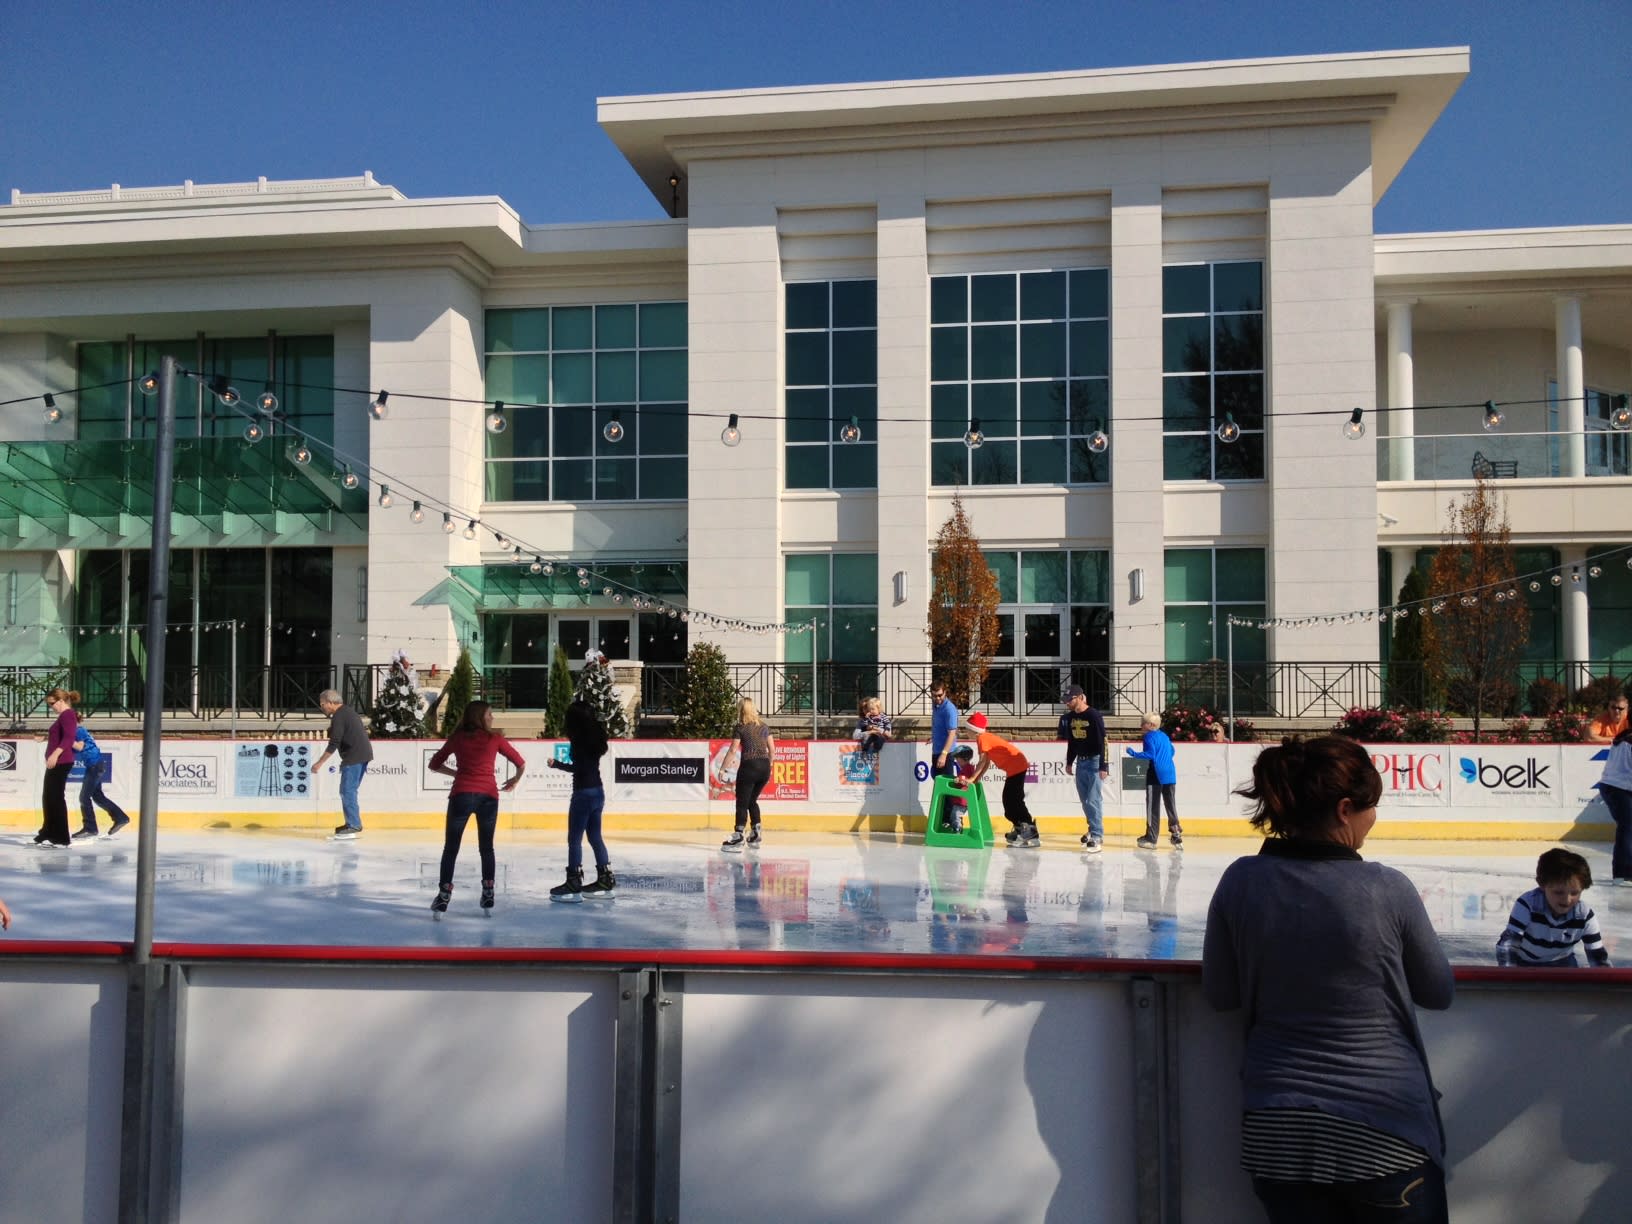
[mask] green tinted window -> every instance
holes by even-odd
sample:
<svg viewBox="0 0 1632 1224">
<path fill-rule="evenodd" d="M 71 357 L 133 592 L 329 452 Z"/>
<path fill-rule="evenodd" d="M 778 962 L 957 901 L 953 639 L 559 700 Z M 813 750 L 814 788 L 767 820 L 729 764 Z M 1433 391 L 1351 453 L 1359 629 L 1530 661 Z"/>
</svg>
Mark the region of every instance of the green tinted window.
<svg viewBox="0 0 1632 1224">
<path fill-rule="evenodd" d="M 1174 265 L 1164 268 L 1163 371 L 1164 478 L 1171 480 L 1262 480 L 1265 472 L 1264 405 L 1264 316 L 1261 260 L 1213 264 Z M 1218 437 L 1219 427 L 1232 420 L 1240 431 L 1233 442 Z"/>
<path fill-rule="evenodd" d="M 797 283 L 785 285 L 784 376 L 785 382 L 784 487 L 790 489 L 868 489 L 877 487 L 877 336 L 876 281 L 870 280 Z M 860 441 L 844 441 L 840 433 L 853 419 L 860 432 Z"/>
</svg>

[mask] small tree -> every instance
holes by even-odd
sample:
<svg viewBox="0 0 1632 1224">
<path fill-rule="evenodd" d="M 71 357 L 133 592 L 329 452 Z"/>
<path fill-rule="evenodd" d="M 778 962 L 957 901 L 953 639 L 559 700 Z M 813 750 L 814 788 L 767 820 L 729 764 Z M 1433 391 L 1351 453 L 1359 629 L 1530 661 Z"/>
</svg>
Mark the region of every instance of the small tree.
<svg viewBox="0 0 1632 1224">
<path fill-rule="evenodd" d="M 406 653 L 399 650 L 395 654 L 372 714 L 370 730 L 371 737 L 377 739 L 416 739 L 424 733 L 420 712 L 420 698 Z"/>
<path fill-rule="evenodd" d="M 928 632 L 934 669 L 946 684 L 949 698 L 960 708 L 968 707 L 972 691 L 986 680 L 1000 637 L 996 612 L 1000 599 L 998 584 L 983 555 L 959 496 L 954 496 L 952 514 L 939 531 L 932 556 L 928 617 Z"/>
<path fill-rule="evenodd" d="M 1472 490 L 1449 504 L 1447 542 L 1436 554 L 1429 575 L 1429 597 L 1445 601 L 1440 612 L 1425 619 L 1425 651 L 1430 678 L 1449 692 L 1453 680 L 1472 717 L 1476 741 L 1485 711 L 1495 712 L 1517 692 L 1514 678 L 1529 637 L 1530 610 L 1513 582 L 1516 570 L 1508 522 L 1500 499 L 1480 477 Z"/>
<path fill-rule="evenodd" d="M 576 692 L 576 696 L 594 708 L 609 738 L 614 739 L 629 739 L 629 721 L 615 689 L 611 668 L 604 656 L 599 655 L 587 662 L 580 675 Z"/>
<path fill-rule="evenodd" d="M 1427 572 L 1413 565 L 1399 588 L 1396 602 L 1411 614 L 1393 621 L 1388 678 L 1388 702 L 1394 706 L 1419 707 L 1430 704 L 1426 679 L 1426 639 L 1428 617 L 1419 614 L 1418 609 L 1429 594 Z"/>
<path fill-rule="evenodd" d="M 546 736 L 558 738 L 563 735 L 566 710 L 574 695 L 574 684 L 567 655 L 563 648 L 557 645 L 554 651 L 548 682 L 545 729 Z"/>
<path fill-rule="evenodd" d="M 725 655 L 719 647 L 711 643 L 700 642 L 690 648 L 684 672 L 676 689 L 675 705 L 676 715 L 675 732 L 681 738 L 722 738 L 731 734 L 736 726 L 739 696 L 732 685 Z"/>
<path fill-rule="evenodd" d="M 468 649 L 462 648 L 443 694 L 442 703 L 443 707 L 441 729 L 444 736 L 451 735 L 459 726 L 465 709 L 474 697 L 475 683 L 474 669 Z"/>
</svg>

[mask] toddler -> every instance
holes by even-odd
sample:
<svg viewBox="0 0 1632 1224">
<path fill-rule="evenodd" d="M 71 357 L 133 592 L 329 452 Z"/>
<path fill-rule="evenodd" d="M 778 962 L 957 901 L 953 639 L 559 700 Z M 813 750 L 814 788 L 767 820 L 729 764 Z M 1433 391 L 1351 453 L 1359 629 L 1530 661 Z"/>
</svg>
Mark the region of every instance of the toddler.
<svg viewBox="0 0 1632 1224">
<path fill-rule="evenodd" d="M 966 788 L 968 779 L 973 773 L 974 749 L 965 745 L 954 753 L 951 761 L 954 785 Z M 945 800 L 943 822 L 946 832 L 961 832 L 964 817 L 967 811 L 967 800 L 950 794 Z"/>
<path fill-rule="evenodd" d="M 1539 886 L 1518 897 L 1506 927 L 1497 942 L 1496 951 L 1499 966 L 1560 967 L 1580 966 L 1574 950 L 1579 942 L 1591 966 L 1607 967 L 1610 963 L 1594 913 L 1580 898 L 1592 883 L 1590 867 L 1581 855 L 1557 847 L 1544 852 L 1538 860 L 1535 878 Z"/>
<path fill-rule="evenodd" d="M 875 757 L 880 751 L 885 741 L 891 738 L 893 730 L 892 720 L 883 713 L 881 699 L 875 696 L 862 701 L 859 718 L 853 737 L 861 746 L 861 752 Z"/>
</svg>

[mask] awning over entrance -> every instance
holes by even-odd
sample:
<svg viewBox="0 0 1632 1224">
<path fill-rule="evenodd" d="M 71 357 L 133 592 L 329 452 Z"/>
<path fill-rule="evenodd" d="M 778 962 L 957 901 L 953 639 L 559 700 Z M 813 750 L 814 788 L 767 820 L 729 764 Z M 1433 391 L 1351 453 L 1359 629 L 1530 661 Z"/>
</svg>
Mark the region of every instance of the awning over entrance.
<svg viewBox="0 0 1632 1224">
<path fill-rule="evenodd" d="M 287 454 L 295 443 L 271 439 L 252 445 L 237 437 L 178 438 L 175 449 L 172 528 L 175 547 L 232 547 L 367 544 L 368 488 L 346 490 L 327 464 L 296 465 Z M 152 531 L 154 439 L 95 441 L 16 441 L 0 443 L 0 540 L 37 549 L 144 547 Z"/>
</svg>

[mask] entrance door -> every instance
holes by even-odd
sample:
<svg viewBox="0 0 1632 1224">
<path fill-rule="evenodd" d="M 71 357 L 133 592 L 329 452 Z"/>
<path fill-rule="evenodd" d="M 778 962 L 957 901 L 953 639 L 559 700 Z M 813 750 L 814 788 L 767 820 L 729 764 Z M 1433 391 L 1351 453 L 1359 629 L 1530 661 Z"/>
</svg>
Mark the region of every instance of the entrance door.
<svg viewBox="0 0 1632 1224">
<path fill-rule="evenodd" d="M 610 660 L 626 660 L 631 657 L 632 617 L 628 614 L 608 615 L 557 616 L 554 621 L 556 643 L 564 650 L 573 672 L 580 670 L 592 645 Z"/>
<path fill-rule="evenodd" d="M 1057 705 L 1060 694 L 1069 677 L 1069 641 L 1068 609 L 1062 608 L 1027 609 L 1020 613 L 1022 675 L 1024 690 L 1016 712 L 1027 715 L 1039 708 Z"/>
</svg>

